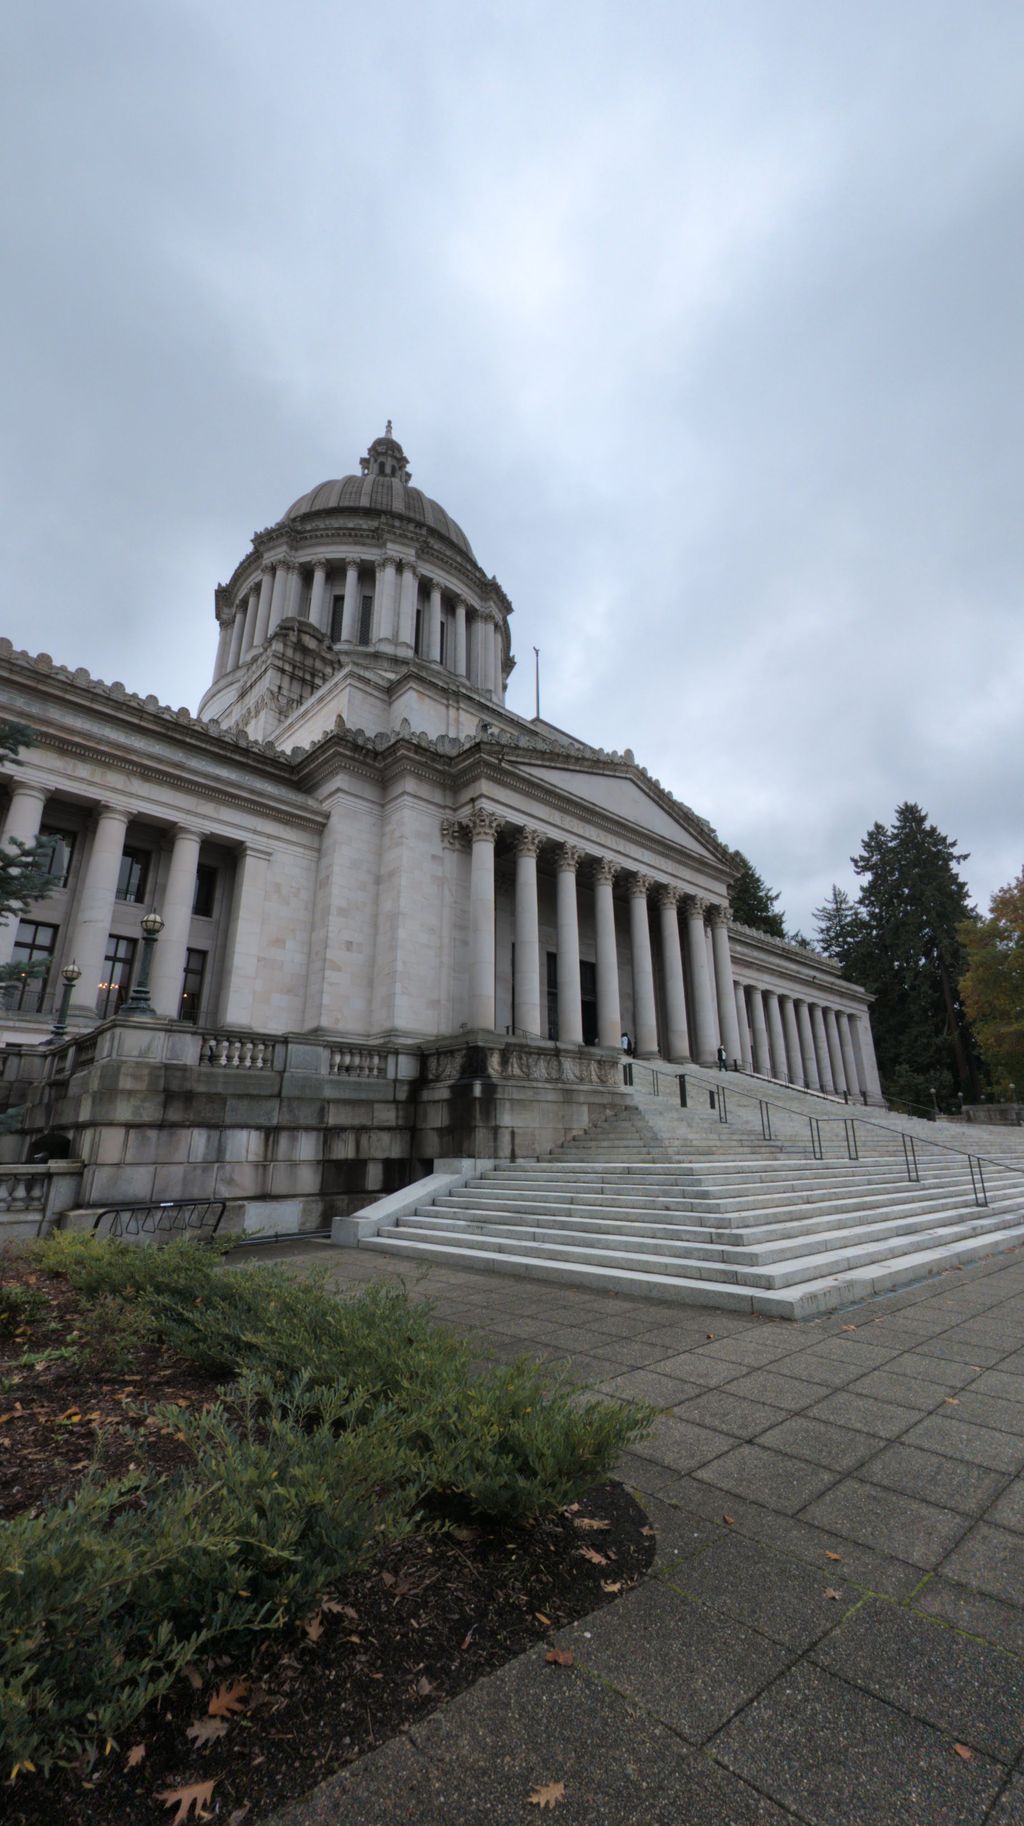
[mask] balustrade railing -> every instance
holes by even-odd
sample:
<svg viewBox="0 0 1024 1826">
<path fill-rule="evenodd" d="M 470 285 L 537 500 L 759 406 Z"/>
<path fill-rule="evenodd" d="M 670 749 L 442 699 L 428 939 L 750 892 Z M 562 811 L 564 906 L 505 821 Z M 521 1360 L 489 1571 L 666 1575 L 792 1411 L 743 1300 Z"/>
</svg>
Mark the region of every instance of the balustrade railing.
<svg viewBox="0 0 1024 1826">
<path fill-rule="evenodd" d="M 203 1035 L 200 1046 L 199 1064 L 231 1069 L 261 1071 L 275 1069 L 275 1041 L 271 1038 L 241 1034 L 220 1034 L 211 1033 Z"/>
</svg>

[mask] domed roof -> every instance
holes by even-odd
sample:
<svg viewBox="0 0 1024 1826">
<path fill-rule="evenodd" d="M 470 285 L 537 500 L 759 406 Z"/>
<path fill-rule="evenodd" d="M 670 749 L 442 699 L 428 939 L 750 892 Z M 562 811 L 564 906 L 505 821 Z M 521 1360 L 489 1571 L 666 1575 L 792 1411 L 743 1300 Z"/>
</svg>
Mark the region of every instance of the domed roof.
<svg viewBox="0 0 1024 1826">
<path fill-rule="evenodd" d="M 435 500 L 409 485 L 410 473 L 402 446 L 393 438 L 390 419 L 385 436 L 375 439 L 360 462 L 362 474 L 325 481 L 298 498 L 288 509 L 282 519 L 289 521 L 305 514 L 340 509 L 368 512 L 381 512 L 405 517 L 448 538 L 475 563 L 475 557 L 464 531 Z"/>
</svg>

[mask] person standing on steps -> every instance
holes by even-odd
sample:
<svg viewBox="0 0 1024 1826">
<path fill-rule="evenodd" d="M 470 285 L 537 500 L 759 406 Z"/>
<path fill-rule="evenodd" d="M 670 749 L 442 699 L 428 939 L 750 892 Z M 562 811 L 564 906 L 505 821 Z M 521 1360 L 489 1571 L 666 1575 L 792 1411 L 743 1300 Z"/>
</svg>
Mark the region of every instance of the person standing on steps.
<svg viewBox="0 0 1024 1826">
<path fill-rule="evenodd" d="M 726 1050 L 723 1044 L 719 1044 L 717 1051 L 717 1062 L 719 1071 L 723 1072 L 727 1071 L 728 1063 Z"/>
</svg>

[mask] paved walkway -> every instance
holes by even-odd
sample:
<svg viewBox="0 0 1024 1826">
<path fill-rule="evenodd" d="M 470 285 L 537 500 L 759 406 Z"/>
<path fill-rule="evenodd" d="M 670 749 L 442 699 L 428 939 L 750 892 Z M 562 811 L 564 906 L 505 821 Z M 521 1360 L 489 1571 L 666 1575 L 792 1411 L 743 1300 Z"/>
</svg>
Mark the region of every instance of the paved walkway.
<svg viewBox="0 0 1024 1826">
<path fill-rule="evenodd" d="M 576 1655 L 571 1671 L 548 1666 L 540 1645 L 279 1817 L 274 1826 L 524 1826 L 547 1813 L 565 1826 L 947 1826 L 1024 1826 L 1024 1260 L 1019 1253 L 805 1326 L 646 1302 L 497 1276 L 318 1249 L 340 1291 L 386 1274 L 433 1301 L 439 1318 L 481 1338 L 481 1353 L 506 1358 L 525 1351 L 566 1366 L 577 1380 L 620 1399 L 647 1398 L 665 1410 L 651 1435 L 620 1467 L 649 1510 L 659 1536 L 654 1575 L 623 1599 L 558 1635 Z M 528 1804 L 535 1788 L 562 1781 L 565 1795 L 552 1809 Z"/>
</svg>

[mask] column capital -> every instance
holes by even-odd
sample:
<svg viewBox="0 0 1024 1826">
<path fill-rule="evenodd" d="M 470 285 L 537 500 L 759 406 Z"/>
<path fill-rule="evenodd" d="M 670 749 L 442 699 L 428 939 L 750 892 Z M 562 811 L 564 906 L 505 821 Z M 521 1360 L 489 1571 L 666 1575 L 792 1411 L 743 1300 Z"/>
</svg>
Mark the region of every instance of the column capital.
<svg viewBox="0 0 1024 1826">
<path fill-rule="evenodd" d="M 328 567 L 328 562 L 326 558 L 321 557 L 314 560 L 312 566 L 314 573 L 319 572 L 326 574 Z"/>
<path fill-rule="evenodd" d="M 722 903 L 711 903 L 707 907 L 709 922 L 713 927 L 727 928 L 729 921 L 728 908 Z"/>
<path fill-rule="evenodd" d="M 629 877 L 628 890 L 631 898 L 646 900 L 648 894 L 652 886 L 652 878 L 644 874 L 636 873 Z"/>
<path fill-rule="evenodd" d="M 540 850 L 543 840 L 541 833 L 535 830 L 523 826 L 516 835 L 514 844 L 516 856 L 536 856 Z"/>
<path fill-rule="evenodd" d="M 169 827 L 166 834 L 175 839 L 182 838 L 193 838 L 200 842 L 204 841 L 206 834 L 196 827 L 183 823 L 177 823 Z"/>
<path fill-rule="evenodd" d="M 265 577 L 272 576 L 277 567 L 278 559 L 264 559 L 260 565 L 260 571 L 261 577 Z"/>
<path fill-rule="evenodd" d="M 493 844 L 503 821 L 497 814 L 483 807 L 474 807 L 466 821 L 472 841 L 484 840 Z"/>
<path fill-rule="evenodd" d="M 595 859 L 593 871 L 595 881 L 611 884 L 620 872 L 619 866 L 608 858 L 603 856 Z"/>
<path fill-rule="evenodd" d="M 657 898 L 660 907 L 673 909 L 678 906 L 679 898 L 679 890 L 669 884 L 659 884 Z"/>
<path fill-rule="evenodd" d="M 44 802 L 51 796 L 53 788 L 21 778 L 9 777 L 7 781 L 12 797 L 35 797 Z"/>
<path fill-rule="evenodd" d="M 415 557 L 403 556 L 400 561 L 403 571 L 418 577 L 419 573 L 418 561 Z"/>
<path fill-rule="evenodd" d="M 348 569 L 354 571 L 358 571 L 361 560 L 358 555 L 347 555 L 343 561 Z"/>
<path fill-rule="evenodd" d="M 570 843 L 563 843 L 558 850 L 557 865 L 560 870 L 575 874 L 584 855 L 580 848 Z"/>
<path fill-rule="evenodd" d="M 688 918 L 698 918 L 703 921 L 708 904 L 701 896 L 690 893 L 682 896 L 682 903 Z"/>
<path fill-rule="evenodd" d="M 456 819 L 444 818 L 441 822 L 441 835 L 444 846 L 452 849 L 459 850 L 464 849 L 466 833 L 463 824 Z"/>
</svg>

